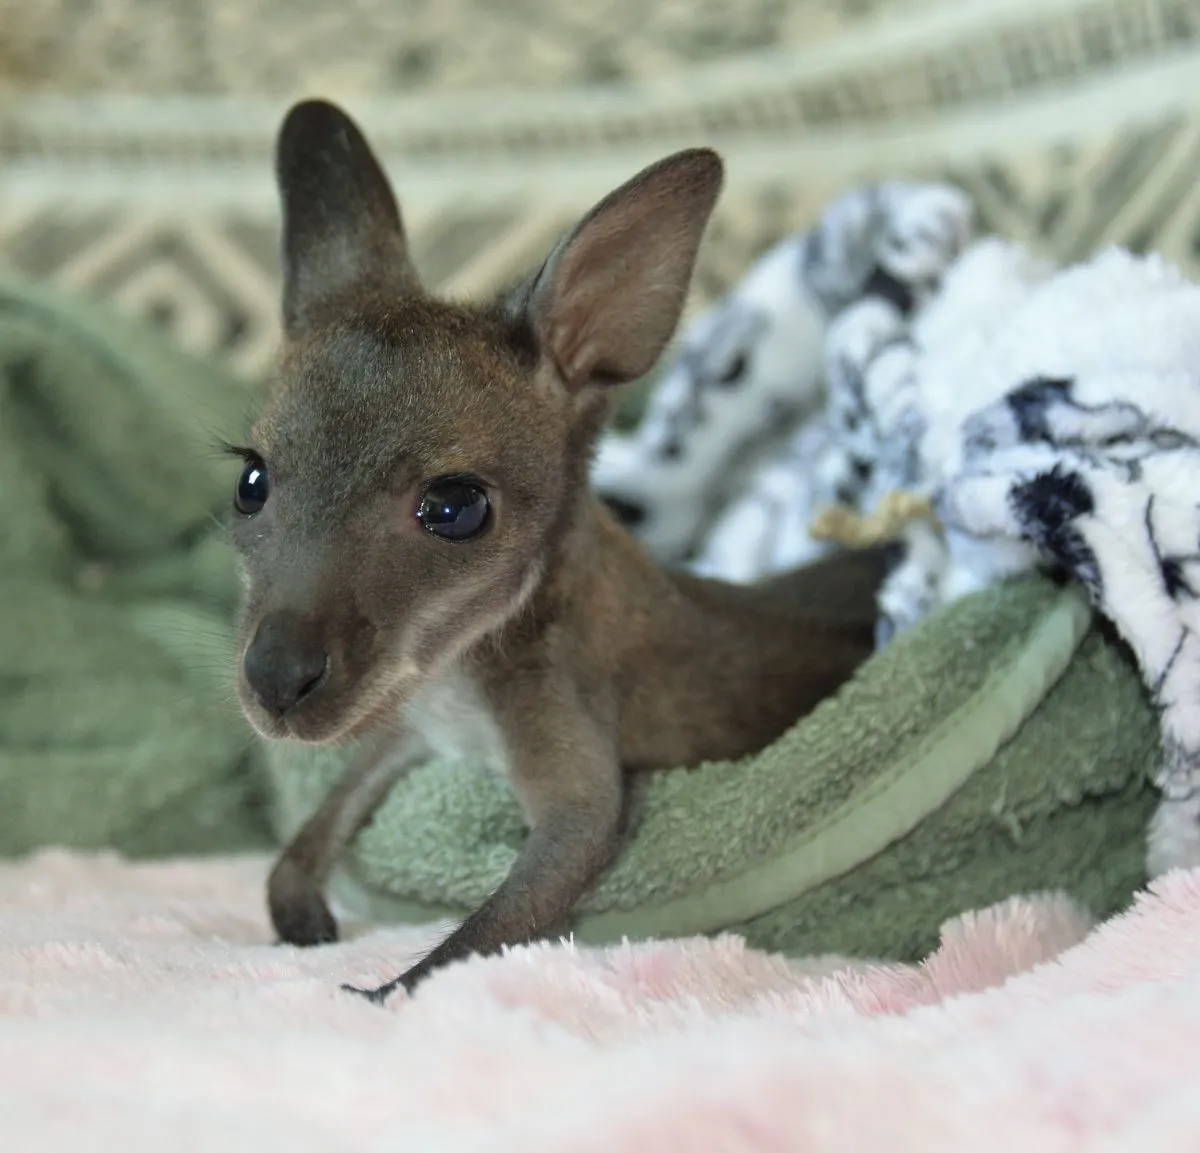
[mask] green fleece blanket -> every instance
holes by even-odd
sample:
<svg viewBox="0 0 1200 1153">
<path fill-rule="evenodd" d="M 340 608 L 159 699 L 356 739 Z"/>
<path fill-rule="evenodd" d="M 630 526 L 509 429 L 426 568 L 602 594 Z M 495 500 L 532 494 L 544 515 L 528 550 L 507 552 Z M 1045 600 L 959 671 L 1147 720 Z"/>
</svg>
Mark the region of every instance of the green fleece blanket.
<svg viewBox="0 0 1200 1153">
<path fill-rule="evenodd" d="M 88 849 L 110 847 L 132 854 L 235 850 L 269 843 L 256 750 L 229 694 L 229 625 L 236 602 L 238 578 L 212 518 L 228 499 L 228 467 L 213 450 L 216 435 L 241 425 L 248 390 L 210 365 L 195 363 L 141 328 L 52 293 L 4 278 L 0 283 L 0 615 L 0 853 L 15 854 L 53 843 Z"/>
<path fill-rule="evenodd" d="M 1097 628 L 1077 595 L 1034 577 L 969 598 L 897 640 L 837 696 L 754 759 L 654 773 L 638 783 L 632 834 L 621 859 L 584 902 L 578 935 L 589 942 L 639 935 L 739 930 L 755 943 L 797 952 L 831 950 L 907 958 L 927 948 L 946 916 L 1020 892 L 1064 886 L 1101 915 L 1121 906 L 1142 881 L 1145 827 L 1155 799 L 1146 779 L 1157 759 L 1157 723 L 1120 645 Z M 235 478 L 212 446 L 240 434 L 254 398 L 247 387 L 104 311 L 11 281 L 0 281 L 0 744 L 0 853 L 17 854 L 48 843 L 149 854 L 255 849 L 290 834 L 319 801 L 345 753 L 263 745 L 251 737 L 229 691 L 237 576 L 216 524 Z M 515 805 L 502 782 L 471 765 L 429 764 L 400 785 L 353 848 L 337 883 L 342 899 L 381 916 L 409 919 L 460 913 L 496 886 L 524 835 Z"/>
</svg>

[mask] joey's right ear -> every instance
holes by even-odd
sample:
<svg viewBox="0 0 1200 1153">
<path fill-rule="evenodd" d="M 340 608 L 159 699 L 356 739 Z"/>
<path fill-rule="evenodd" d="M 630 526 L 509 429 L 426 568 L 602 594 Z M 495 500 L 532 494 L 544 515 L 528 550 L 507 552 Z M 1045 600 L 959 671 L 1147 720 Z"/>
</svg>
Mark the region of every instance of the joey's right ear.
<svg viewBox="0 0 1200 1153">
<path fill-rule="evenodd" d="M 282 123 L 277 139 L 276 175 L 282 203 L 283 231 L 283 315 L 285 330 L 293 335 L 306 329 L 315 308 L 349 288 L 360 286 L 394 295 L 419 293 L 419 281 L 410 260 L 399 210 L 389 182 L 361 131 L 343 111 L 324 100 L 306 100 L 293 106 Z"/>
<path fill-rule="evenodd" d="M 723 163 L 712 149 L 696 148 L 679 152 L 653 164 L 599 202 L 553 252 L 538 275 L 521 293 L 518 303 L 527 318 L 543 355 L 552 361 L 565 385 L 573 391 L 588 385 L 621 383 L 639 378 L 651 370 L 673 336 L 685 302 L 699 246 L 723 182 Z"/>
</svg>

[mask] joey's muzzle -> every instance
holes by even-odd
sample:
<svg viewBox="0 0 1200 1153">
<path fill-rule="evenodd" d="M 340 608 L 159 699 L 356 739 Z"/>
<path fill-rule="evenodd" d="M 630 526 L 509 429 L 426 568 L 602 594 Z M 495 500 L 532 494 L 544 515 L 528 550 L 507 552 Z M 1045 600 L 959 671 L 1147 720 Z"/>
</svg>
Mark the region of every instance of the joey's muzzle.
<svg viewBox="0 0 1200 1153">
<path fill-rule="evenodd" d="M 243 670 L 246 683 L 261 707 L 272 716 L 280 717 L 302 704 L 316 693 L 327 677 L 329 658 L 322 636 L 313 623 L 293 612 L 277 611 L 264 616 L 245 652 Z"/>
</svg>

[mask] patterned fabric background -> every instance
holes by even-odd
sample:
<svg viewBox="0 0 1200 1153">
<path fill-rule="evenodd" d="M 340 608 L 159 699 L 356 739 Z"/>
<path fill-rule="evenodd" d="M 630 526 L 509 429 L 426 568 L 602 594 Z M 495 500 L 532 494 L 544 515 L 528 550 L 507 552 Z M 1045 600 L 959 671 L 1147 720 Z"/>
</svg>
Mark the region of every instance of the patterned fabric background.
<svg viewBox="0 0 1200 1153">
<path fill-rule="evenodd" d="M 778 46 L 808 46 L 838 35 L 869 20 L 884 6 L 882 0 L 692 0 L 580 0 L 571 4 L 548 0 L 312 0 L 36 0 L 3 0 L 2 68 L 14 88 L 80 92 L 284 94 L 329 86 L 366 95 L 434 89 L 465 91 L 496 88 L 538 89 L 656 77 L 694 64 Z M 931 0 L 888 0 L 890 15 L 928 7 Z"/>
<path fill-rule="evenodd" d="M 13 125 L 26 101 L 46 94 L 74 99 L 82 134 L 93 97 L 129 94 L 151 108 L 155 99 L 181 94 L 223 98 L 326 94 L 347 103 L 455 93 L 536 91 L 547 116 L 564 102 L 554 96 L 593 83 L 613 89 L 691 76 L 697 68 L 743 58 L 752 77 L 758 62 L 817 56 L 816 67 L 773 97 L 708 109 L 723 139 L 756 134 L 776 143 L 781 157 L 822 127 L 853 135 L 854 125 L 935 116 L 942 108 L 986 107 L 1099 79 L 1184 51 L 1200 51 L 1200 3 L 1195 0 L 1067 0 L 1024 8 L 950 0 L 666 0 L 650 5 L 637 0 L 511 0 L 503 6 L 474 0 L 0 0 L 0 121 L 0 161 L 37 151 L 49 174 L 45 199 L 0 202 L 0 260 L 155 319 L 197 351 L 216 351 L 250 376 L 268 367 L 277 336 L 276 221 L 265 209 L 181 211 L 166 194 L 151 210 L 71 201 L 79 178 L 66 166 L 56 187 L 53 162 L 63 140 L 30 142 Z M 1066 124 L 1059 144 L 1002 147 L 969 163 L 918 153 L 898 176 L 947 177 L 960 183 L 980 206 L 984 225 L 1068 260 L 1108 242 L 1162 250 L 1200 277 L 1200 116 L 1184 109 L 1075 138 Z M 431 285 L 460 295 L 495 289 L 535 263 L 583 204 L 550 203 L 529 192 L 520 202 L 487 207 L 425 202 L 408 221 L 418 264 Z M 705 245 L 693 308 L 722 293 L 767 245 L 815 219 L 827 198 L 843 190 L 836 179 L 814 172 L 764 178 L 725 197 Z M 934 32 L 969 8 L 976 12 L 969 46 Z M 253 162 L 269 173 L 269 147 Z M 864 45 L 880 46 L 863 64 Z M 991 7 L 994 26 L 977 16 Z M 156 162 L 143 160 L 148 181 Z"/>
</svg>

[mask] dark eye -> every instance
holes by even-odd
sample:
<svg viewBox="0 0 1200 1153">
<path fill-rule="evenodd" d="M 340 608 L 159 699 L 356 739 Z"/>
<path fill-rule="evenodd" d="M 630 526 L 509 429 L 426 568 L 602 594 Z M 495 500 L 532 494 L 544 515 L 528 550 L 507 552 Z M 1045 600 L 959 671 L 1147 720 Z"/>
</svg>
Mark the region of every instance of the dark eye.
<svg viewBox="0 0 1200 1153">
<path fill-rule="evenodd" d="M 259 458 L 255 456 L 247 459 L 243 471 L 235 489 L 234 504 L 238 512 L 247 516 L 253 516 L 263 508 L 268 498 L 270 489 L 268 473 L 265 463 Z"/>
<path fill-rule="evenodd" d="M 490 514 L 490 504 L 487 494 L 479 483 L 469 478 L 450 477 L 432 481 L 425 490 L 417 510 L 417 519 L 427 531 L 440 538 L 452 541 L 465 541 L 479 534 L 486 525 Z"/>
</svg>

